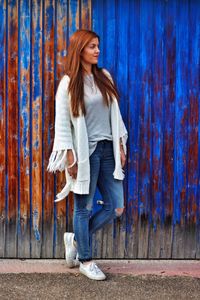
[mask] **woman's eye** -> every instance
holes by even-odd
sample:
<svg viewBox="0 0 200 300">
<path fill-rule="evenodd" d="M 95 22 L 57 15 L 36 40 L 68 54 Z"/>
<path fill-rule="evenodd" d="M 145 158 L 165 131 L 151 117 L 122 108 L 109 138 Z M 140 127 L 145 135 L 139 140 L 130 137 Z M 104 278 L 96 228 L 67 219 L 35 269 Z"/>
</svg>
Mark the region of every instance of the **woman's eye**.
<svg viewBox="0 0 200 300">
<path fill-rule="evenodd" d="M 92 49 L 96 48 L 96 45 L 93 45 L 89 46 L 90 49 Z M 97 48 L 99 49 L 98 45 Z"/>
</svg>

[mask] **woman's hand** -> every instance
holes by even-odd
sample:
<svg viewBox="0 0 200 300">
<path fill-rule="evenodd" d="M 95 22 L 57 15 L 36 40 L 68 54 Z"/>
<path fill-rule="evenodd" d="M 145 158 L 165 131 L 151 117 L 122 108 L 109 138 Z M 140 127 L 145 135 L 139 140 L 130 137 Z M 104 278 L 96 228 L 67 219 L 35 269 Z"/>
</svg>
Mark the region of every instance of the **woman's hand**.
<svg viewBox="0 0 200 300">
<path fill-rule="evenodd" d="M 126 163 L 126 156 L 124 152 L 123 146 L 120 142 L 120 151 L 121 165 L 123 169 Z"/>
<path fill-rule="evenodd" d="M 69 175 L 74 179 L 78 178 L 77 177 L 78 166 L 76 162 L 75 165 L 73 167 L 67 168 Z"/>
<path fill-rule="evenodd" d="M 74 161 L 74 158 L 73 153 L 71 149 L 70 149 L 68 150 L 67 151 L 67 162 L 69 167 L 67 169 L 70 176 L 74 179 L 78 178 L 77 177 L 78 166 L 76 162 L 74 165 L 73 166 Z M 69 166 L 73 165 L 72 167 Z"/>
</svg>

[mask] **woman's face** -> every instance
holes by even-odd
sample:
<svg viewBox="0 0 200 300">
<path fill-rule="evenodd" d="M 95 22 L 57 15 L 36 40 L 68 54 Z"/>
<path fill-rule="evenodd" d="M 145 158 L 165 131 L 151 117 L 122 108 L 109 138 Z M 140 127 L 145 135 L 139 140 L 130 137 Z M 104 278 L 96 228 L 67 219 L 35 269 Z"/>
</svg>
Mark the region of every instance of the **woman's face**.
<svg viewBox="0 0 200 300">
<path fill-rule="evenodd" d="M 83 63 L 88 64 L 97 64 L 98 62 L 98 57 L 100 52 L 99 47 L 99 42 L 98 38 L 93 38 L 84 48 L 82 51 L 81 55 L 81 59 Z"/>
</svg>

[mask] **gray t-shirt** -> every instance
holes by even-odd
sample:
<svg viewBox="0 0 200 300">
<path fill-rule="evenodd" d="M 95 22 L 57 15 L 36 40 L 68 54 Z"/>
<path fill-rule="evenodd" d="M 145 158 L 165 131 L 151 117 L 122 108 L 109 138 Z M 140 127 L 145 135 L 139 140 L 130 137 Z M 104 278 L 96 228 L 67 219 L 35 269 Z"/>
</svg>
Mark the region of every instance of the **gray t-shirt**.
<svg viewBox="0 0 200 300">
<path fill-rule="evenodd" d="M 89 144 L 89 156 L 93 153 L 96 147 L 98 141 L 106 139 L 108 140 L 112 140 L 111 119 L 111 114 L 110 105 L 109 107 L 104 103 L 102 95 L 99 89 L 94 82 L 93 74 L 84 76 L 84 99 L 86 111 L 86 115 L 85 117 L 87 130 L 88 134 Z"/>
</svg>

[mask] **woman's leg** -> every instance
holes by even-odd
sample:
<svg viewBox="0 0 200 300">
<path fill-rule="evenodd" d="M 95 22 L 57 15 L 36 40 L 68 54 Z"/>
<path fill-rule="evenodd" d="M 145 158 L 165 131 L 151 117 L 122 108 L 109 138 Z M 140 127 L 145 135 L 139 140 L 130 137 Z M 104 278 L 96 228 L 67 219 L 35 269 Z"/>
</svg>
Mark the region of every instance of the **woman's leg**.
<svg viewBox="0 0 200 300">
<path fill-rule="evenodd" d="M 100 150 L 100 145 L 97 144 L 97 146 L 94 152 L 90 157 L 90 187 L 89 194 L 87 195 L 74 194 L 74 209 L 73 226 L 75 235 L 75 239 L 77 243 L 77 248 L 80 262 L 91 260 L 92 252 L 91 254 L 91 249 L 89 229 L 89 220 L 92 212 L 93 204 L 93 200 L 96 189 L 99 172 L 100 166 L 100 160 L 99 156 Z"/>
<path fill-rule="evenodd" d="M 119 216 L 123 213 L 124 204 L 124 200 L 123 183 L 121 180 L 114 179 L 113 174 L 115 166 L 115 161 L 114 159 L 112 143 L 110 142 L 105 142 L 103 154 L 101 158 L 100 165 L 99 175 L 97 184 L 103 198 L 104 203 L 101 210 L 97 211 L 90 219 L 89 224 L 90 237 L 97 230 L 103 227 L 107 223 L 111 220 Z"/>
</svg>

